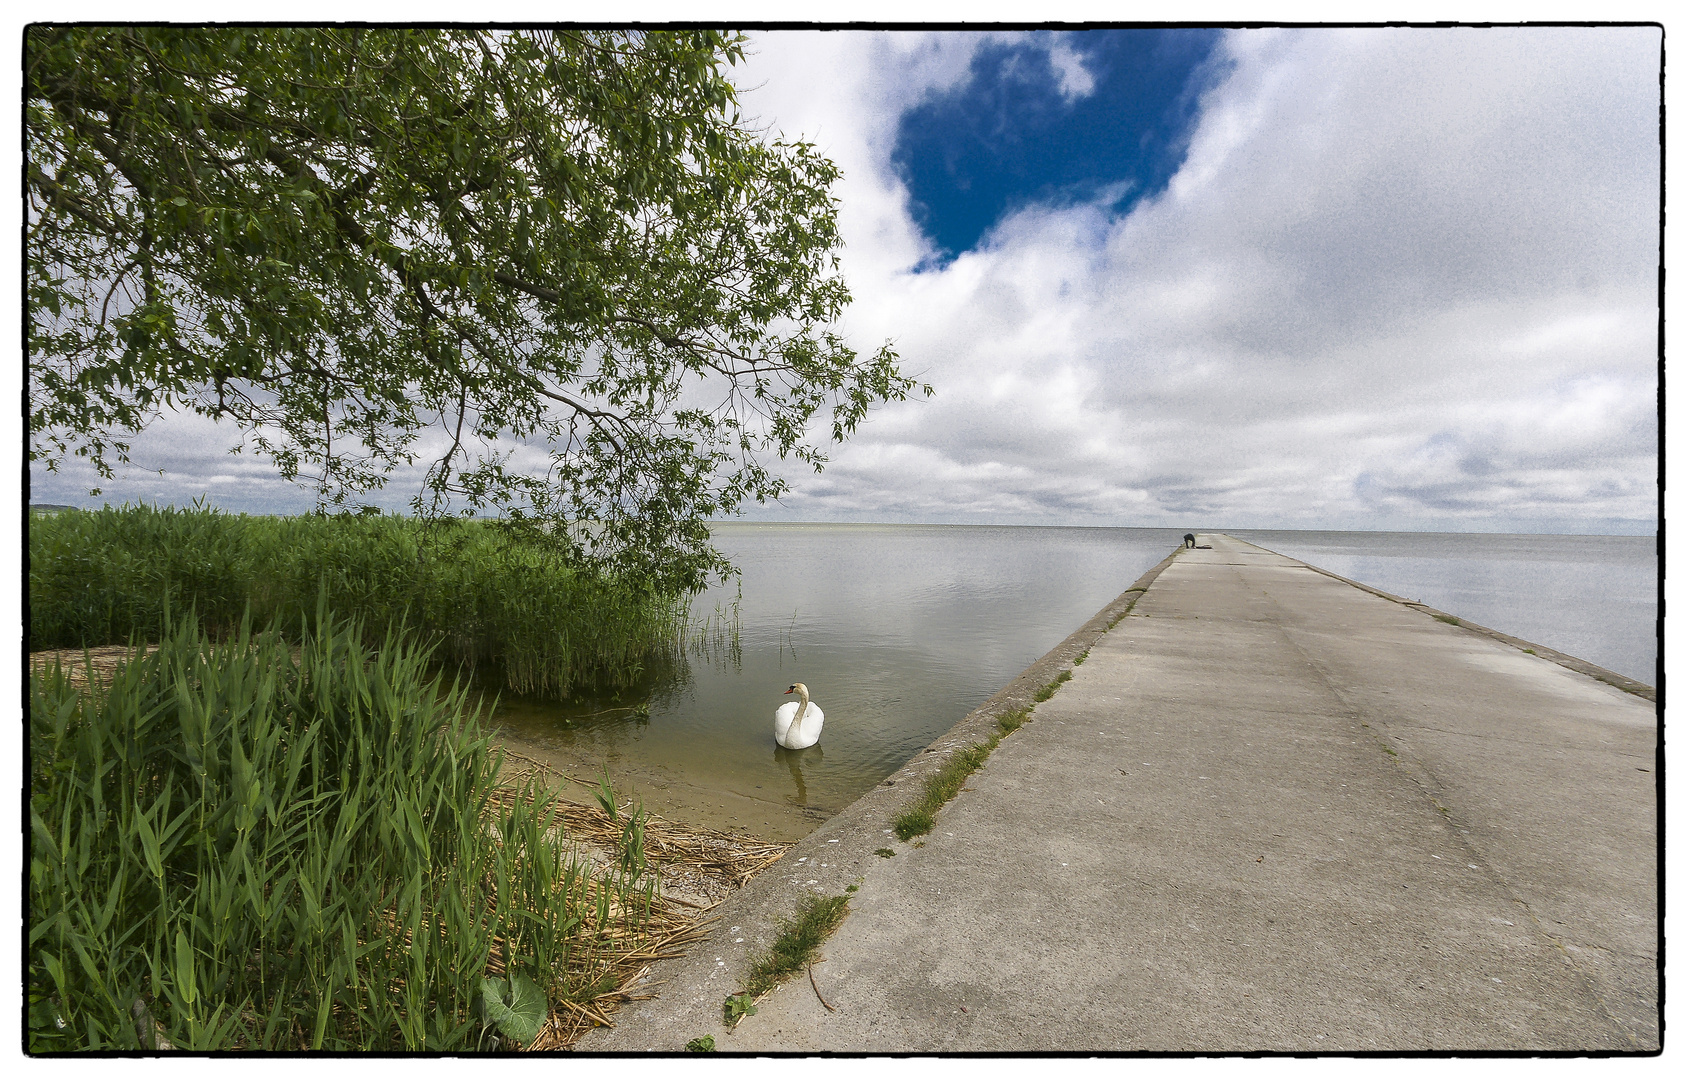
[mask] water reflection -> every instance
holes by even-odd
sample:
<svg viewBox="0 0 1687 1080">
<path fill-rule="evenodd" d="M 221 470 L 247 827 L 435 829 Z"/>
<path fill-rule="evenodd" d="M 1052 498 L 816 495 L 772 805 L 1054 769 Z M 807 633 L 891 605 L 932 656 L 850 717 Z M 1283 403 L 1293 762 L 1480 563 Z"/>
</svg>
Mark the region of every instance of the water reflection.
<svg viewBox="0 0 1687 1080">
<path fill-rule="evenodd" d="M 542 747 L 566 767 L 590 776 L 603 764 L 648 786 L 647 801 L 658 807 L 661 789 L 701 807 L 711 796 L 754 832 L 771 822 L 765 835 L 803 834 L 883 779 L 1113 598 L 1175 546 L 1182 533 L 1171 530 L 827 525 L 761 525 L 734 523 L 716 529 L 716 542 L 743 572 L 739 582 L 697 598 L 695 616 L 719 618 L 736 601 L 739 623 L 735 649 L 718 634 L 681 669 L 614 698 L 557 705 L 512 700 L 496 718 L 511 733 Z M 773 716 L 788 686 L 801 680 L 827 712 L 822 742 L 804 751 L 785 751 L 773 743 Z M 617 712 L 641 700 L 649 706 L 647 721 Z"/>
<path fill-rule="evenodd" d="M 824 751 L 819 744 L 800 750 L 791 750 L 775 744 L 773 754 L 774 760 L 787 768 L 794 784 L 793 804 L 799 807 L 808 807 L 808 791 L 804 771 L 805 764 L 811 770 L 819 768 L 823 763 Z"/>
</svg>

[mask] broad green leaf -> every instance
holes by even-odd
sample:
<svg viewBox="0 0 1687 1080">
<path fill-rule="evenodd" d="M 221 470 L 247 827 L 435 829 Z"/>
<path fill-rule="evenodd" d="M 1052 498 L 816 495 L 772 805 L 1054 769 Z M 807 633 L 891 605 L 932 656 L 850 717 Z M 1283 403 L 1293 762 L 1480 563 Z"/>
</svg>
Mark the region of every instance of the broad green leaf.
<svg viewBox="0 0 1687 1080">
<path fill-rule="evenodd" d="M 516 974 L 510 980 L 509 999 L 502 998 L 503 980 L 484 980 L 483 985 L 487 1014 L 503 1034 L 519 1043 L 529 1043 L 536 1037 L 548 1017 L 549 1005 L 544 993 L 535 982 L 524 975 Z"/>
</svg>

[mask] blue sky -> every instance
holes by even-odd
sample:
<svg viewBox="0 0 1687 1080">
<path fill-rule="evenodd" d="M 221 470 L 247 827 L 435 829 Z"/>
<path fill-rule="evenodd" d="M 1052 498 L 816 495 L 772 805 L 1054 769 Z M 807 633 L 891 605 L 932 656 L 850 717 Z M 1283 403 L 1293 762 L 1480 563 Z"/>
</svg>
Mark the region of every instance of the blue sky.
<svg viewBox="0 0 1687 1080">
<path fill-rule="evenodd" d="M 1261 29 L 1161 32 L 771 32 L 752 34 L 748 62 L 733 71 L 747 118 L 774 136 L 803 137 L 838 162 L 842 268 L 856 300 L 839 329 L 863 352 L 887 340 L 937 395 L 879 409 L 817 476 L 790 463 L 791 494 L 753 516 L 781 520 L 1527 532 L 1652 532 L 1658 517 L 1659 30 L 1651 27 Z M 105 498 L 192 501 L 273 513 L 309 509 L 310 492 L 282 484 L 265 461 L 222 453 L 236 437 L 193 417 L 166 417 L 136 445 L 136 468 L 105 488 Z M 35 501 L 81 503 L 95 479 L 71 461 L 59 477 L 33 476 Z M 417 484 L 398 474 L 385 501 L 402 509 Z"/>
<path fill-rule="evenodd" d="M 976 247 L 990 228 L 1007 213 L 1033 203 L 1060 204 L 1105 198 L 1115 213 L 1123 213 L 1143 197 L 1159 193 L 1182 162 L 1200 93 L 1218 73 L 1208 61 L 1221 34 L 1211 29 L 1123 29 L 1064 33 L 1058 47 L 1050 48 L 1051 31 L 1025 33 L 1018 41 L 992 41 L 974 53 L 966 82 L 902 114 L 890 163 L 909 190 L 911 213 L 946 258 Z"/>
</svg>

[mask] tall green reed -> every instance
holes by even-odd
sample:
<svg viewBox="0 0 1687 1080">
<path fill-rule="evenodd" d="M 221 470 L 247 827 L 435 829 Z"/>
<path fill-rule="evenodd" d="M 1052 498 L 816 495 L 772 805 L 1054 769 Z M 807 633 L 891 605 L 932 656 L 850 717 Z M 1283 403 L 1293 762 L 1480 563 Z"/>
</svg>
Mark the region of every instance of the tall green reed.
<svg viewBox="0 0 1687 1080">
<path fill-rule="evenodd" d="M 602 967 L 594 935 L 637 936 L 654 885 L 629 874 L 594 875 L 569 855 L 553 828 L 553 797 L 533 784 L 513 794 L 495 787 L 499 763 L 462 689 L 428 677 L 428 652 L 391 635 L 372 651 L 356 623 L 333 620 L 323 603 L 299 631 L 299 657 L 274 634 L 252 634 L 247 621 L 217 644 L 192 620 L 168 628 L 157 651 L 121 667 L 100 686 L 78 690 L 57 665 L 30 680 L 31 775 L 27 961 L 30 1050 L 191 1049 L 453 1050 L 474 1047 L 482 976 L 517 972 L 538 981 L 553 1001 L 579 997 Z"/>
<path fill-rule="evenodd" d="M 587 571 L 541 533 L 515 533 L 493 522 L 350 516 L 248 517 L 205 508 L 127 507 L 31 515 L 29 535 L 30 648 L 34 650 L 125 643 L 134 635 L 156 640 L 168 611 L 192 612 L 214 637 L 228 634 L 248 610 L 255 625 L 295 626 L 314 609 L 319 589 L 327 589 L 333 611 L 361 619 L 371 632 L 397 622 L 420 640 L 438 643 L 440 658 L 516 693 L 563 697 L 580 687 L 626 688 L 643 677 L 683 663 L 689 600 Z"/>
</svg>

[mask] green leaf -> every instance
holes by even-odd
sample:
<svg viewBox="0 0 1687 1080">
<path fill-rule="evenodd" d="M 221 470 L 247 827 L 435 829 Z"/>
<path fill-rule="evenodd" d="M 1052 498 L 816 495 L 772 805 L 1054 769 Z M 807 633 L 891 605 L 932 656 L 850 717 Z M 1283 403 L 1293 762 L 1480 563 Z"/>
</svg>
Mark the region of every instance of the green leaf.
<svg viewBox="0 0 1687 1080">
<path fill-rule="evenodd" d="M 534 1040 L 548 1017 L 549 1004 L 543 991 L 530 979 L 523 975 L 518 974 L 512 977 L 509 998 L 505 999 L 506 985 L 503 979 L 484 979 L 482 983 L 482 998 L 484 1015 L 507 1037 L 523 1045 Z"/>
<path fill-rule="evenodd" d="M 191 1008 L 198 1000 L 198 990 L 196 980 L 196 967 L 193 951 L 184 931 L 178 930 L 175 935 L 175 974 L 176 988 L 183 1002 Z"/>
<path fill-rule="evenodd" d="M 47 469 L 84 455 L 104 480 L 128 460 L 124 437 L 181 404 L 216 417 L 288 480 L 312 484 L 320 507 L 356 505 L 410 468 L 443 432 L 450 451 L 421 472 L 411 506 L 429 518 L 520 513 L 553 527 L 597 521 L 594 537 L 561 541 L 578 564 L 657 591 L 683 594 L 731 571 L 703 525 L 789 490 L 772 457 L 819 470 L 829 441 L 848 439 L 873 408 L 927 388 L 902 373 L 889 345 L 860 355 L 834 331 L 851 298 L 838 272 L 837 167 L 804 142 L 769 141 L 739 120 L 726 70 L 743 52 L 739 38 L 709 30 L 503 30 L 460 28 L 38 25 L 25 30 L 29 456 Z M 94 149 L 89 132 L 109 141 L 121 116 L 121 162 Z M 519 445 L 556 448 L 526 468 L 511 453 Z"/>
</svg>

